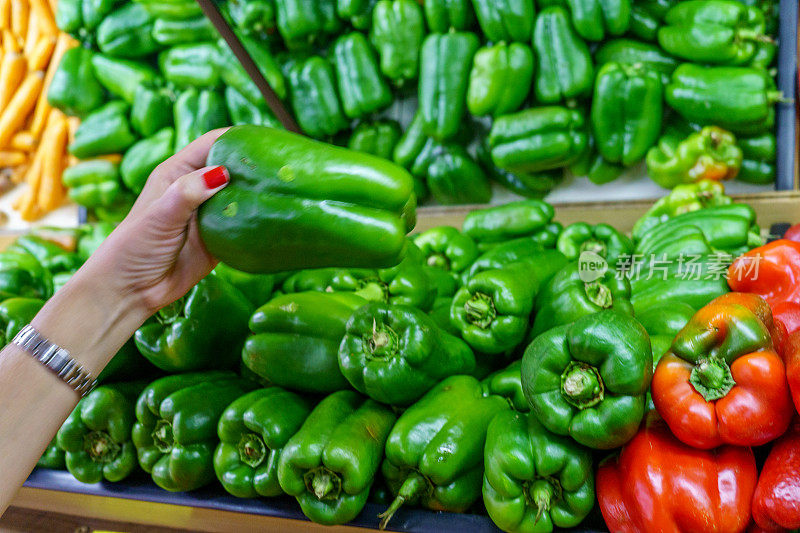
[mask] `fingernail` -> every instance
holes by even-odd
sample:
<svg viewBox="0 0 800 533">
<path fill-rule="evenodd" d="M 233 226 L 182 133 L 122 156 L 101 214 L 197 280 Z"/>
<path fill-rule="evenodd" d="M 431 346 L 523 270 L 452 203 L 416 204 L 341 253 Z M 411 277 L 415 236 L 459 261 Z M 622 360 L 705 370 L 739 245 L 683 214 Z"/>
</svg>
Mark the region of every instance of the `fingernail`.
<svg viewBox="0 0 800 533">
<path fill-rule="evenodd" d="M 208 189 L 215 189 L 229 182 L 230 178 L 227 169 L 223 166 L 218 166 L 205 172 L 203 175 L 206 185 Z"/>
</svg>

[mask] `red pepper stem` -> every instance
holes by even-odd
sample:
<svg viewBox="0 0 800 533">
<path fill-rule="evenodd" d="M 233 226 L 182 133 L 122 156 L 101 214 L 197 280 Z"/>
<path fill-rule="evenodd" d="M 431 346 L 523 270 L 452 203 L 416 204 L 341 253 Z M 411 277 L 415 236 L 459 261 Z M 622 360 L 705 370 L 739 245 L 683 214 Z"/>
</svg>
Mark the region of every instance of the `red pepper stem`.
<svg viewBox="0 0 800 533">
<path fill-rule="evenodd" d="M 732 376 L 730 368 L 724 360 L 718 359 L 706 359 L 701 361 L 694 368 L 691 373 L 689 380 L 691 384 L 697 392 L 701 394 L 706 401 L 713 401 L 723 398 L 736 384 Z"/>
<path fill-rule="evenodd" d="M 422 475 L 417 472 L 412 472 L 406 479 L 401 486 L 395 499 L 386 511 L 378 515 L 378 518 L 381 518 L 380 529 L 384 530 L 397 510 L 399 510 L 405 502 L 416 500 L 428 487 L 428 481 Z"/>
</svg>

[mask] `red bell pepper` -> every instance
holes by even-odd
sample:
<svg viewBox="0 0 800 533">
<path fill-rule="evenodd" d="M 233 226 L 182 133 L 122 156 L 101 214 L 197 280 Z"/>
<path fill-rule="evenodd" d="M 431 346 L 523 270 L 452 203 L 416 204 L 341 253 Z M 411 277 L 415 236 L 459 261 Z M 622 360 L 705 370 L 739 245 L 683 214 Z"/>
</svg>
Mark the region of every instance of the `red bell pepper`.
<svg viewBox="0 0 800 533">
<path fill-rule="evenodd" d="M 796 224 L 788 229 L 785 233 L 783 237 L 785 239 L 796 242 L 800 242 L 800 224 Z"/>
<path fill-rule="evenodd" d="M 782 239 L 754 249 L 737 258 L 729 268 L 728 277 L 728 283 L 733 291 L 757 294 L 766 300 L 771 306 L 788 301 L 800 303 L 800 242 Z"/>
<path fill-rule="evenodd" d="M 691 446 L 708 450 L 724 444 L 744 446 L 762 445 L 782 435 L 788 427 L 794 412 L 783 361 L 773 348 L 772 334 L 775 330 L 768 305 L 756 295 L 731 293 L 716 299 L 698 311 L 674 339 L 670 350 L 659 361 L 650 387 L 655 407 L 678 439 Z"/>
<path fill-rule="evenodd" d="M 786 368 L 787 379 L 790 389 L 795 408 L 800 413 L 800 330 L 788 336 L 783 352 L 783 357 Z"/>
<path fill-rule="evenodd" d="M 779 531 L 783 529 L 800 529 L 800 422 L 796 419 L 790 431 L 776 441 L 765 462 L 759 477 L 752 503 L 753 521 L 761 528 L 768 531 Z"/>
<path fill-rule="evenodd" d="M 713 450 L 697 450 L 678 441 L 652 411 L 645 425 L 623 449 L 619 456 L 601 465 L 596 478 L 596 490 L 601 511 L 609 530 L 615 533 L 634 533 L 643 532 L 678 533 L 685 532 L 734 533 L 744 531 L 750 520 L 751 501 L 758 475 L 754 455 L 749 447 L 723 446 Z"/>
<path fill-rule="evenodd" d="M 794 302 L 781 302 L 773 305 L 773 314 L 775 322 L 781 324 L 786 330 L 786 334 L 791 334 L 799 330 L 800 330 L 800 303 Z"/>
</svg>

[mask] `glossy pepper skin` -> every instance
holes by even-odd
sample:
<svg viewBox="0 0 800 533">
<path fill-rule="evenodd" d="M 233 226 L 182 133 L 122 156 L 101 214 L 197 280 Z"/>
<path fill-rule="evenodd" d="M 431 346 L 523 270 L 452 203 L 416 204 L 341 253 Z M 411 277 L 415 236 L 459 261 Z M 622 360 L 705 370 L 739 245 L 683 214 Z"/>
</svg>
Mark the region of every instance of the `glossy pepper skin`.
<svg viewBox="0 0 800 533">
<path fill-rule="evenodd" d="M 491 200 L 492 194 L 491 187 L 487 176 L 481 167 L 469 154 L 462 145 L 451 143 L 441 146 L 431 140 L 431 150 L 425 171 L 427 187 L 435 200 L 442 205 L 475 204 L 487 203 Z"/>
<path fill-rule="evenodd" d="M 776 178 L 777 139 L 773 132 L 768 132 L 759 135 L 737 138 L 737 146 L 742 150 L 743 158 L 739 172 L 736 177 L 740 181 L 761 184 L 773 183 Z"/>
<path fill-rule="evenodd" d="M 363 33 L 353 32 L 339 38 L 333 45 L 333 60 L 337 76 L 339 94 L 345 114 L 350 118 L 360 118 L 378 111 L 391 104 L 393 97 L 388 85 L 381 75 L 375 51 Z"/>
<path fill-rule="evenodd" d="M 474 55 L 467 94 L 467 107 L 470 113 L 476 116 L 487 115 L 498 116 L 515 111 L 522 105 L 529 93 L 534 70 L 534 59 L 532 51 L 527 44 L 502 42 L 481 48 Z"/>
<path fill-rule="evenodd" d="M 348 141 L 348 148 L 353 150 L 370 154 L 384 159 L 391 160 L 396 145 L 401 135 L 400 125 L 395 121 L 385 120 L 384 121 L 364 122 L 358 125 Z"/>
<path fill-rule="evenodd" d="M 136 0 L 141 4 L 155 17 L 165 18 L 172 20 L 184 20 L 202 15 L 202 11 L 198 5 L 190 0 Z M 107 2 L 114 3 L 114 0 L 100 0 Z"/>
<path fill-rule="evenodd" d="M 117 4 L 116 0 L 83 0 L 81 3 L 81 16 L 83 27 L 87 30 L 93 30 L 97 28 L 99 24 L 103 21 L 105 17 L 111 13 Z"/>
<path fill-rule="evenodd" d="M 553 6 L 542 10 L 536 18 L 533 37 L 533 46 L 537 60 L 534 79 L 534 91 L 538 104 L 553 104 L 566 100 L 571 100 L 590 95 L 594 79 L 594 69 L 588 46 L 574 30 L 567 12 L 563 7 Z"/>
<path fill-rule="evenodd" d="M 462 338 L 473 348 L 479 352 L 492 355 L 505 353 L 513 349 L 523 341 L 528 331 L 535 298 L 542 285 L 563 266 L 562 262 L 543 262 L 525 261 L 507 265 L 502 269 L 479 272 L 468 279 L 455 295 L 451 309 L 451 320 L 461 331 Z"/>
<path fill-rule="evenodd" d="M 657 73 L 638 65 L 630 66 L 612 62 L 604 64 L 598 71 L 591 108 L 591 121 L 598 152 L 608 161 L 630 167 L 644 157 L 649 149 L 657 140 L 661 129 L 663 90 L 661 79 Z"/>
<path fill-rule="evenodd" d="M 4 300 L 13 297 L 18 297 L 46 299 L 52 296 L 53 290 L 52 274 L 44 268 L 37 258 L 26 251 L 20 250 L 6 250 L 0 254 L 0 299 Z"/>
<path fill-rule="evenodd" d="M 155 84 L 141 84 L 136 89 L 131 110 L 130 122 L 133 128 L 144 138 L 150 137 L 162 129 L 173 125 L 173 96 L 170 91 Z"/>
<path fill-rule="evenodd" d="M 57 4 L 54 15 L 55 21 L 58 28 L 63 32 L 72 34 L 80 30 L 83 24 L 82 13 L 82 6 L 83 0 L 66 0 Z"/>
<path fill-rule="evenodd" d="M 470 0 L 431 0 L 423 3 L 427 23 L 428 27 L 432 33 L 445 33 L 452 29 L 459 31 L 471 30 L 475 23 L 475 14 L 471 4 Z"/>
<path fill-rule="evenodd" d="M 441 382 L 401 415 L 387 439 L 382 471 L 395 499 L 382 516 L 381 528 L 385 528 L 392 517 L 404 504 L 415 505 L 438 511 L 464 512 L 480 497 L 483 472 L 483 453 L 487 429 L 495 415 L 509 408 L 504 398 L 485 394 L 480 382 L 471 376 L 453 376 Z"/>
<path fill-rule="evenodd" d="M 119 165 L 103 159 L 96 159 L 81 162 L 64 170 L 62 177 L 63 184 L 69 188 L 68 194 L 70 199 L 80 205 L 90 208 L 107 205 L 114 205 L 121 194 L 121 186 L 119 170 Z"/>
<path fill-rule="evenodd" d="M 165 79 L 179 88 L 217 88 L 221 83 L 221 72 L 229 69 L 235 71 L 235 67 L 222 68 L 222 63 L 220 57 L 220 50 L 213 41 L 207 41 L 173 46 L 159 54 L 158 63 L 161 71 Z"/>
<path fill-rule="evenodd" d="M 624 34 L 629 28 L 631 16 L 631 5 L 634 0 L 567 0 L 566 2 L 570 9 L 572 22 L 578 35 L 588 41 L 603 41 L 609 36 L 618 36 Z"/>
<path fill-rule="evenodd" d="M 531 410 L 524 395 L 521 382 L 521 359 L 513 362 L 505 368 L 498 370 L 487 376 L 481 382 L 485 389 L 490 394 L 500 396 L 506 399 L 513 410 L 522 413 L 526 413 Z"/>
<path fill-rule="evenodd" d="M 295 117 L 303 131 L 314 138 L 323 138 L 331 136 L 346 128 L 348 124 L 338 96 L 338 91 L 332 65 L 328 60 L 320 56 L 313 56 L 305 60 L 301 59 L 289 63 L 287 76 L 290 98 Z"/>
<path fill-rule="evenodd" d="M 602 464 L 597 472 L 596 489 L 603 517 L 610 530 L 625 533 L 656 530 L 676 533 L 689 530 L 724 532 L 744 531 L 750 519 L 751 500 L 758 475 L 753 452 L 748 448 L 727 445 L 714 450 L 700 451 L 681 443 L 670 432 L 668 427 L 655 416 L 650 416 L 643 427 L 623 449 L 620 456 Z"/>
<path fill-rule="evenodd" d="M 785 302 L 800 303 L 800 287 L 796 284 L 797 277 L 800 273 L 800 243 L 784 239 L 780 239 L 754 249 L 735 259 L 728 271 L 728 283 L 733 291 L 757 294 L 773 307 Z"/>
<path fill-rule="evenodd" d="M 128 118 L 129 110 L 128 104 L 119 100 L 114 100 L 93 111 L 81 123 L 76 132 L 74 140 L 69 145 L 69 152 L 78 158 L 85 159 L 97 156 L 123 152 L 136 141 L 136 136 L 131 130 Z"/>
<path fill-rule="evenodd" d="M 79 46 L 70 49 L 65 52 L 56 70 L 47 92 L 47 97 L 50 104 L 70 115 L 84 116 L 102 105 L 106 99 L 104 89 L 95 76 L 92 64 L 93 52 L 86 48 Z"/>
<path fill-rule="evenodd" d="M 232 125 L 257 125 L 278 128 L 283 128 L 268 108 L 264 102 L 257 105 L 251 102 L 232 87 L 228 86 L 225 90 L 225 101 L 230 119 Z"/>
<path fill-rule="evenodd" d="M 4 299 L 0 304 L 0 341 L 5 347 L 18 334 L 20 330 L 34 318 L 44 304 L 44 300 L 33 298 L 23 298 L 17 297 Z"/>
<path fill-rule="evenodd" d="M 359 30 L 369 30 L 372 19 L 372 12 L 376 3 L 376 0 L 337 0 L 337 14 L 340 19 L 350 22 L 353 27 Z"/>
<path fill-rule="evenodd" d="M 612 266 L 616 265 L 621 256 L 627 256 L 633 253 L 634 246 L 630 239 L 626 236 L 607 224 L 592 225 L 582 222 L 568 225 L 559 235 L 556 247 L 570 261 L 578 260 L 583 252 L 592 252 L 603 258 Z"/>
<path fill-rule="evenodd" d="M 36 468 L 42 468 L 58 470 L 63 470 L 66 468 L 65 453 L 57 444 L 57 440 L 55 439 L 48 445 L 43 454 L 37 462 Z"/>
<path fill-rule="evenodd" d="M 255 273 L 262 273 L 336 265 L 343 267 L 388 267 L 396 265 L 401 259 L 406 244 L 405 233 L 415 225 L 415 202 L 412 179 L 406 171 L 385 160 L 316 142 L 287 132 L 254 126 L 240 126 L 229 129 L 213 146 L 207 160 L 208 165 L 225 165 L 231 176 L 231 183 L 202 207 L 199 213 L 200 234 L 208 250 L 216 257 L 237 269 Z M 337 209 L 331 213 L 329 202 L 337 202 Z M 266 148 L 263 142 L 266 135 L 272 144 Z"/>
<path fill-rule="evenodd" d="M 250 392 L 232 402 L 220 416 L 217 431 L 220 442 L 214 454 L 214 468 L 217 478 L 228 493 L 240 498 L 272 497 L 284 494 L 278 482 L 277 472 L 280 455 L 287 442 L 300 428 L 313 408 L 313 401 L 278 387 L 272 386 Z"/>
<path fill-rule="evenodd" d="M 759 526 L 769 531 L 800 528 L 800 509 L 797 504 L 800 499 L 800 429 L 796 419 L 787 433 L 775 442 L 760 473 L 753 498 L 753 520 Z"/>
<path fill-rule="evenodd" d="M 428 266 L 457 274 L 465 270 L 479 255 L 477 247 L 473 239 L 468 235 L 451 226 L 439 226 L 426 231 L 414 237 L 414 243 L 420 250 Z"/>
<path fill-rule="evenodd" d="M 424 312 L 408 306 L 371 303 L 355 311 L 349 319 L 346 332 L 339 349 L 339 366 L 343 374 L 355 389 L 376 401 L 393 406 L 407 406 L 418 400 L 441 380 L 452 375 L 472 373 L 475 368 L 474 354 L 464 341 L 443 331 Z"/>
<path fill-rule="evenodd" d="M 670 351 L 661 358 L 655 372 L 652 385 L 652 396 L 656 408 L 678 439 L 696 448 L 709 449 L 725 444 L 744 446 L 762 445 L 780 436 L 788 428 L 793 411 L 784 364 L 773 348 L 771 311 L 767 303 L 758 296 L 744 293 L 730 293 L 716 299 L 696 313 L 674 340 Z"/>
<path fill-rule="evenodd" d="M 263 275 L 251 274 L 239 271 L 223 263 L 219 263 L 214 270 L 213 274 L 221 278 L 241 292 L 251 303 L 255 309 L 268 302 L 274 291 L 276 284 L 276 280 L 274 276 L 270 275 Z"/>
<path fill-rule="evenodd" d="M 673 72 L 671 83 L 666 86 L 665 97 L 667 104 L 688 121 L 708 125 L 716 125 L 737 134 L 743 135 L 760 133 L 772 127 L 775 113 L 774 104 L 782 98 L 782 93 L 776 89 L 773 79 L 764 70 L 747 67 L 719 66 L 707 67 L 690 63 L 683 63 Z"/>
<path fill-rule="evenodd" d="M 143 84 L 155 83 L 159 79 L 159 75 L 154 68 L 144 62 L 127 59 L 110 57 L 96 52 L 91 58 L 93 70 L 96 80 L 112 94 L 130 104 L 134 103 L 137 88 Z"/>
<path fill-rule="evenodd" d="M 252 310 L 250 302 L 236 289 L 225 281 L 215 276 L 208 276 L 200 282 L 183 298 L 159 311 L 154 319 L 145 324 L 136 331 L 135 338 L 137 346 L 144 356 L 157 367 L 168 372 L 182 372 L 209 369 L 231 368 L 237 362 L 243 340 L 247 331 L 247 322 Z"/>
<path fill-rule="evenodd" d="M 678 0 L 636 0 L 632 2 L 630 23 L 629 27 L 630 33 L 640 39 L 647 41 L 656 41 L 658 29 L 663 25 L 666 14 L 671 7 L 678 3 Z"/>
<path fill-rule="evenodd" d="M 350 293 L 301 292 L 276 297 L 259 308 L 250 320 L 250 329 L 255 334 L 247 339 L 242 354 L 243 364 L 257 375 L 276 385 L 308 393 L 328 393 L 348 388 L 349 384 L 339 369 L 338 356 L 339 347 L 344 336 L 347 322 L 355 311 L 367 302 L 360 297 Z"/>
<path fill-rule="evenodd" d="M 117 9 L 106 17 L 98 27 L 96 33 L 96 41 L 100 51 L 113 57 L 127 57 L 136 58 L 149 55 L 159 50 L 161 45 L 153 38 L 153 31 L 155 20 L 147 10 L 139 3 L 132 2 Z"/>
<path fill-rule="evenodd" d="M 492 160 L 499 168 L 518 173 L 533 173 L 568 166 L 579 158 L 586 148 L 588 141 L 584 117 L 578 111 L 559 106 L 547 106 L 526 109 L 513 114 L 501 116 L 494 121 L 489 136 Z"/>
<path fill-rule="evenodd" d="M 217 40 L 218 58 L 220 65 L 220 79 L 228 86 L 233 87 L 255 105 L 263 105 L 263 97 L 259 89 L 238 61 L 229 46 L 223 39 Z M 237 36 L 258 67 L 261 73 L 273 89 L 278 97 L 282 99 L 286 97 L 287 93 L 286 81 L 279 65 L 273 56 L 267 44 L 257 39 L 238 32 Z"/>
<path fill-rule="evenodd" d="M 420 76 L 418 90 L 419 105 L 422 123 L 422 131 L 428 136 L 440 141 L 444 141 L 453 138 L 459 131 L 465 114 L 470 72 L 474 55 L 479 47 L 479 39 L 474 33 L 460 32 L 451 32 L 442 34 L 431 34 L 422 42 Z"/>
<path fill-rule="evenodd" d="M 258 34 L 267 32 L 275 28 L 275 6 L 273 0 L 232 0 L 226 2 L 227 12 L 237 29 L 245 32 Z"/>
<path fill-rule="evenodd" d="M 625 167 L 619 164 L 607 161 L 597 150 L 594 135 L 588 135 L 588 143 L 582 155 L 568 167 L 571 173 L 576 176 L 585 176 L 593 183 L 599 185 L 612 182 L 621 176 L 625 171 Z"/>
<path fill-rule="evenodd" d="M 503 205 L 472 211 L 466 215 L 463 225 L 463 233 L 478 243 L 494 242 L 503 242 L 522 237 L 532 235 L 548 224 L 553 219 L 555 212 L 553 207 L 545 201 L 534 199 L 508 203 Z"/>
<path fill-rule="evenodd" d="M 134 472 L 138 466 L 135 446 L 131 440 L 131 432 L 135 419 L 135 404 L 146 383 L 139 382 L 102 385 L 81 400 L 60 429 L 57 436 L 59 447 L 65 451 L 66 467 L 75 478 L 84 483 L 95 483 L 105 480 L 112 482 L 122 481 Z"/>
<path fill-rule="evenodd" d="M 744 65 L 750 63 L 762 46 L 774 46 L 765 34 L 765 24 L 763 12 L 757 8 L 735 0 L 715 0 L 705 1 L 691 0 L 687 2 L 681 2 L 669 9 L 665 17 L 665 25 L 658 29 L 658 43 L 667 52 L 690 62 L 729 65 Z"/>
<path fill-rule="evenodd" d="M 612 268 L 597 273 L 596 279 L 585 281 L 588 272 L 584 272 L 578 262 L 572 262 L 556 273 L 541 289 L 536 299 L 535 305 L 536 315 L 530 337 L 532 338 L 556 326 L 572 323 L 579 318 L 605 310 L 611 309 L 633 316 L 630 284 L 626 278 L 620 275 Z"/>
<path fill-rule="evenodd" d="M 594 476 L 591 452 L 570 439 L 552 434 L 541 425 L 534 416 L 510 411 L 503 411 L 495 416 L 488 428 L 484 456 L 483 500 L 491 520 L 504 531 L 518 533 L 551 532 L 555 527 L 568 528 L 576 526 L 589 514 L 595 503 Z"/>
<path fill-rule="evenodd" d="M 135 408 L 136 419 L 131 433 L 140 465 L 159 487 L 171 492 L 195 490 L 208 484 L 215 479 L 213 456 L 217 443 L 217 422 L 229 404 L 254 388 L 252 383 L 239 377 L 231 372 L 202 372 L 171 375 L 157 380 L 145 387 L 138 399 Z"/>
<path fill-rule="evenodd" d="M 327 36 L 338 32 L 342 25 L 336 14 L 336 0 L 279 0 L 275 1 L 277 29 L 290 49 L 306 49 Z"/>
<path fill-rule="evenodd" d="M 568 435 L 583 445 L 597 449 L 610 449 L 618 447 L 630 440 L 635 435 L 644 414 L 646 393 L 652 376 L 652 353 L 647 332 L 632 316 L 615 310 L 605 310 L 579 319 L 571 324 L 556 327 L 537 337 L 526 350 L 522 360 L 521 372 L 523 389 L 533 415 L 549 430 L 560 435 Z"/>
<path fill-rule="evenodd" d="M 380 59 L 380 69 L 383 75 L 392 81 L 395 85 L 402 87 L 411 81 L 416 79 L 419 73 L 420 52 L 425 34 L 425 25 L 422 8 L 415 0 L 379 0 L 375 5 L 372 14 L 372 24 L 370 32 L 370 41 L 378 52 Z"/>
<path fill-rule="evenodd" d="M 489 41 L 496 43 L 503 41 L 508 42 L 519 42 L 526 43 L 530 41 L 533 29 L 534 13 L 534 0 L 472 0 L 478 22 L 483 33 Z"/>
<path fill-rule="evenodd" d="M 671 74 L 680 63 L 677 59 L 661 50 L 658 46 L 650 43 L 627 38 L 619 38 L 604 42 L 594 54 L 594 59 L 598 68 L 610 62 L 628 65 L 640 64 L 661 74 L 662 82 L 665 86 L 669 82 Z"/>
<path fill-rule="evenodd" d="M 148 138 L 140 140 L 129 148 L 124 155 L 119 167 L 121 178 L 127 188 L 137 194 L 141 192 L 150 174 L 163 162 L 175 153 L 175 130 L 170 127 L 166 127 Z"/>
<path fill-rule="evenodd" d="M 499 243 L 482 254 L 462 273 L 462 280 L 465 282 L 470 278 L 480 272 L 488 270 L 501 269 L 510 264 L 522 261 L 538 261 L 550 263 L 555 262 L 564 266 L 567 262 L 566 258 L 556 250 L 545 249 L 536 237 L 524 237 Z"/>
<path fill-rule="evenodd" d="M 287 442 L 280 456 L 278 476 L 281 488 L 288 494 L 296 497 L 304 514 L 312 521 L 327 525 L 343 524 L 350 521 L 360 513 L 364 506 L 377 473 L 385 444 L 396 418 L 390 409 L 349 390 L 331 394 L 316 406 L 297 433 Z"/>
<path fill-rule="evenodd" d="M 204 15 L 182 20 L 175 20 L 163 18 L 156 18 L 153 24 L 152 33 L 153 39 L 159 44 L 163 46 L 169 46 L 181 44 L 185 44 L 197 41 L 207 41 L 216 39 L 218 36 L 216 30 L 209 20 Z M 255 4 L 259 2 L 249 2 L 249 4 Z M 234 2 L 228 2 L 229 5 Z"/>
<path fill-rule="evenodd" d="M 500 168 L 495 164 L 491 157 L 491 153 L 488 143 L 488 139 L 484 138 L 477 148 L 477 159 L 491 179 L 511 191 L 525 198 L 542 198 L 556 186 L 563 178 L 563 169 L 553 169 L 536 173 L 513 173 Z"/>
</svg>

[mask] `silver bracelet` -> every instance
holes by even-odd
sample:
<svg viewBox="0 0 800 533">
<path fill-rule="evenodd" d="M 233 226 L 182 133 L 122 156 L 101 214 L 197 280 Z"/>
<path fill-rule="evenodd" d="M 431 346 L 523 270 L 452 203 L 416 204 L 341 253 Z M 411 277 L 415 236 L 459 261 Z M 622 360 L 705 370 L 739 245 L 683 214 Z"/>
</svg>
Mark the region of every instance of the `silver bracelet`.
<svg viewBox="0 0 800 533">
<path fill-rule="evenodd" d="M 24 327 L 12 340 L 12 344 L 17 345 L 53 372 L 82 396 L 89 394 L 95 387 L 97 383 L 90 373 L 86 370 L 71 357 L 68 351 L 51 342 L 43 336 L 29 324 Z"/>
</svg>

